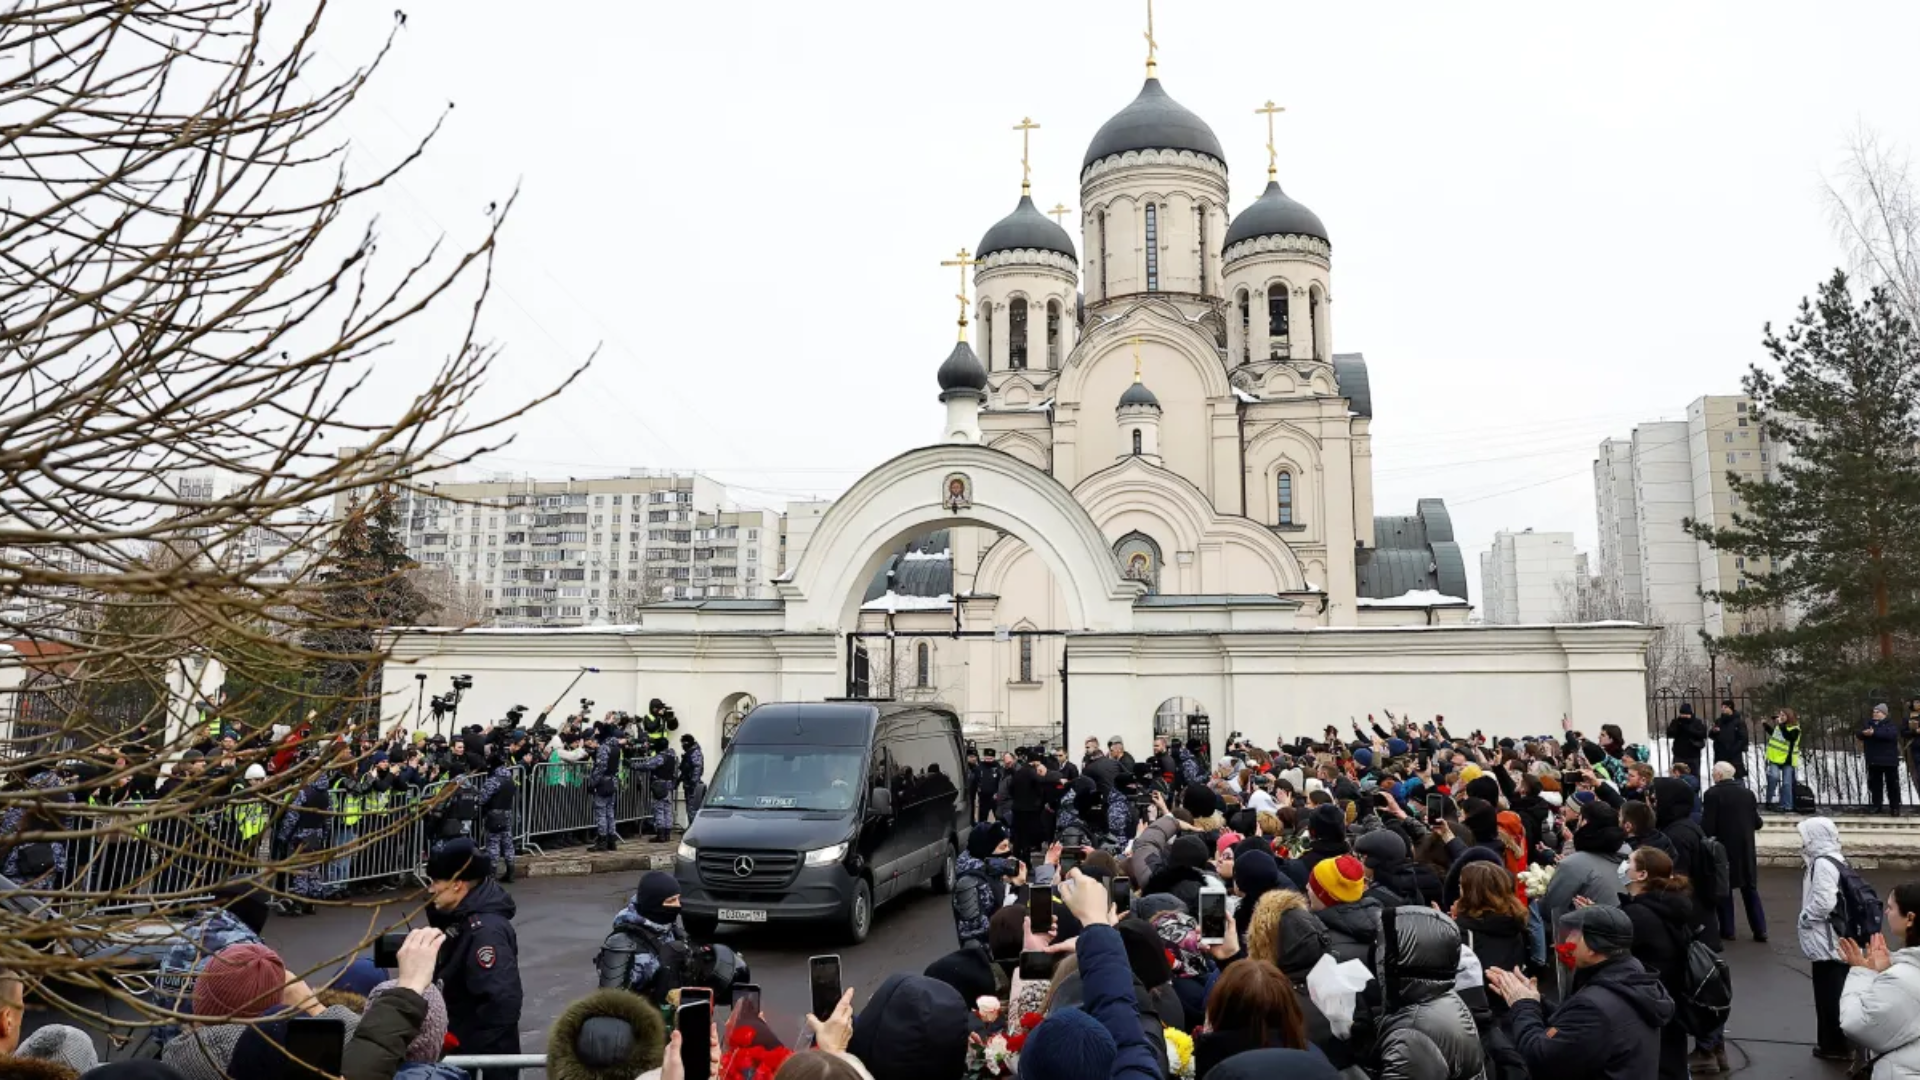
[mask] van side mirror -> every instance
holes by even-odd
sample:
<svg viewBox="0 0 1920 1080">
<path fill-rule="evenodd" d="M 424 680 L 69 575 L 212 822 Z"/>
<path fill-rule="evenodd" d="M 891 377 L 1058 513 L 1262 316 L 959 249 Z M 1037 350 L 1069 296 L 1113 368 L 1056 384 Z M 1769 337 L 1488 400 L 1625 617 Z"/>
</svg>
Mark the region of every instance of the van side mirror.
<svg viewBox="0 0 1920 1080">
<path fill-rule="evenodd" d="M 868 808 L 868 814 L 872 816 L 888 816 L 892 815 L 891 796 L 889 789 L 881 787 L 871 789 Z"/>
</svg>

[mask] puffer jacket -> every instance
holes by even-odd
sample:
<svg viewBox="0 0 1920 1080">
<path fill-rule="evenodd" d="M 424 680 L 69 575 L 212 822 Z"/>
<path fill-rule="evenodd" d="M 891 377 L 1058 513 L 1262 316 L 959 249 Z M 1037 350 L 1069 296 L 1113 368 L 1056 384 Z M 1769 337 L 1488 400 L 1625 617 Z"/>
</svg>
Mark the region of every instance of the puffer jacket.
<svg viewBox="0 0 1920 1080">
<path fill-rule="evenodd" d="M 1363 896 L 1359 901 L 1327 907 L 1315 913 L 1329 933 L 1328 950 L 1338 963 L 1357 959 L 1370 968 L 1376 967 L 1373 954 L 1381 932 L 1381 912 L 1385 909 L 1380 900 L 1372 896 Z"/>
<path fill-rule="evenodd" d="M 1892 964 L 1886 971 L 1877 973 L 1866 967 L 1850 968 L 1840 1004 L 1841 1027 L 1850 1040 L 1877 1056 L 1871 1073 L 1875 1080 L 1912 1080 L 1920 1077 L 1920 946 L 1904 948 L 1892 954 Z"/>
<path fill-rule="evenodd" d="M 1169 814 L 1153 822 L 1134 839 L 1131 852 L 1124 867 L 1136 891 L 1144 891 L 1149 880 L 1162 868 L 1170 864 L 1170 850 L 1173 842 L 1180 835 L 1179 822 Z"/>
<path fill-rule="evenodd" d="M 1803 955 L 1810 960 L 1841 960 L 1830 918 L 1839 899 L 1839 870 L 1830 859 L 1846 863 L 1835 824 L 1828 818 L 1815 816 L 1800 821 L 1797 826 L 1800 837 L 1804 864 L 1802 903 L 1797 922 L 1798 939 Z"/>
<path fill-rule="evenodd" d="M 1343 1070 L 1355 1063 L 1353 1049 L 1348 1041 L 1336 1038 L 1324 1013 L 1312 1000 L 1305 983 L 1309 974 L 1329 948 L 1329 933 L 1318 917 L 1309 911 L 1305 896 L 1292 890 L 1275 889 L 1261 895 L 1250 922 L 1246 948 L 1248 957 L 1274 963 L 1290 979 L 1304 1017 L 1308 1040 L 1322 1051 L 1335 1068 Z M 1358 1002 L 1357 1013 L 1365 1013 L 1367 1005 L 1364 999 Z"/>
<path fill-rule="evenodd" d="M 1430 908 L 1407 906 L 1382 912 L 1382 947 L 1379 971 L 1383 987 L 1383 1011 L 1377 1026 L 1376 1054 L 1379 1080 L 1481 1080 L 1485 1075 L 1485 1054 L 1472 1012 L 1453 987 L 1461 950 L 1460 931 L 1451 918 Z M 1445 1072 L 1435 1068 L 1435 1050 Z"/>
</svg>

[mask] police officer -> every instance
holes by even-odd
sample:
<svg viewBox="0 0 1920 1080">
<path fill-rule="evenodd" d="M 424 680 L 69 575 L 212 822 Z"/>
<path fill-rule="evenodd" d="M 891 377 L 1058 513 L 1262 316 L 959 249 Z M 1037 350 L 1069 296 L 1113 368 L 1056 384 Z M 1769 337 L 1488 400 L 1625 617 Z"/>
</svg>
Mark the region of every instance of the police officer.
<svg viewBox="0 0 1920 1080">
<path fill-rule="evenodd" d="M 331 770 L 321 768 L 315 772 L 293 797 L 277 831 L 277 836 L 289 858 L 324 850 L 327 846 L 333 809 Z M 311 900 L 324 898 L 326 886 L 323 881 L 324 864 L 308 859 L 294 874 L 289 889 L 293 898 L 282 902 L 282 913 L 289 915 L 307 915 L 315 912 Z"/>
<path fill-rule="evenodd" d="M 612 851 L 617 849 L 616 806 L 622 762 L 622 746 L 616 729 L 603 723 L 596 725 L 598 746 L 593 759 L 594 763 L 588 779 L 588 789 L 591 796 L 595 833 L 594 850 Z"/>
<path fill-rule="evenodd" d="M 976 773 L 973 802 L 976 809 L 974 821 L 978 823 L 990 820 L 994 809 L 995 800 L 1003 778 L 1003 771 L 994 748 L 989 747 L 984 750 L 984 757 Z"/>
<path fill-rule="evenodd" d="M 481 779 L 468 773 L 450 781 L 454 788 L 441 805 L 432 850 L 436 851 L 460 839 L 474 840 L 479 834 L 484 811 L 480 788 Z"/>
<path fill-rule="evenodd" d="M 428 860 L 428 922 L 448 935 L 434 972 L 446 1001 L 449 1031 L 457 1038 L 462 1053 L 483 1055 L 518 1054 L 523 993 L 517 964 L 517 936 L 511 921 L 516 909 L 512 898 L 494 879 L 490 859 L 464 837 L 446 844 Z M 519 1070 L 485 1069 L 478 1074 L 481 1080 L 513 1080 Z"/>
<path fill-rule="evenodd" d="M 512 883 L 515 875 L 514 862 L 513 815 L 517 786 L 513 776 L 511 759 L 497 748 L 489 762 L 494 766 L 480 788 L 480 801 L 483 805 L 486 830 L 486 852 L 497 866 L 504 866 L 505 872 L 501 880 L 505 883 Z"/>
<path fill-rule="evenodd" d="M 703 802 L 706 792 L 704 780 L 704 754 L 696 739 L 690 733 L 681 735 L 680 741 L 682 748 L 680 777 L 689 827 Z"/>
<path fill-rule="evenodd" d="M 632 767 L 648 784 L 652 801 L 650 825 L 654 840 L 664 843 L 670 839 L 673 814 L 672 797 L 673 787 L 679 771 L 678 760 L 665 735 L 655 735 L 649 742 L 650 755 L 632 762 Z"/>
<path fill-rule="evenodd" d="M 645 873 L 626 907 L 615 916 L 612 929 L 596 958 L 601 989 L 625 989 L 659 1005 L 666 1003 L 670 992 L 679 988 L 686 977 L 693 946 L 680 920 L 680 888 L 674 875 L 663 870 Z"/>
</svg>

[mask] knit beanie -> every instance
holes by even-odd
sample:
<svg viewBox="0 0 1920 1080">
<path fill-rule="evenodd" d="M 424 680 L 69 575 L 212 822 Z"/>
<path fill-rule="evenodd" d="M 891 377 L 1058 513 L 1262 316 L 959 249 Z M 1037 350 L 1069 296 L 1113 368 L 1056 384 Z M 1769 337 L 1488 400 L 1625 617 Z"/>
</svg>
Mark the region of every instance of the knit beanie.
<svg viewBox="0 0 1920 1080">
<path fill-rule="evenodd" d="M 1483 771 L 1477 763 L 1468 763 L 1460 769 L 1459 778 L 1462 785 L 1470 784 L 1477 778 L 1483 775 Z"/>
<path fill-rule="evenodd" d="M 1353 753 L 1354 760 L 1364 769 L 1370 769 L 1374 763 L 1374 757 L 1372 749 L 1367 747 L 1359 747 Z"/>
<path fill-rule="evenodd" d="M 430 984 L 422 995 L 427 1007 L 426 1015 L 417 1033 L 406 1048 L 405 1061 L 413 1063 L 431 1063 L 439 1061 L 442 1055 L 449 1024 L 449 1019 L 445 1000 L 437 985 Z M 402 988 L 396 980 L 387 980 L 376 985 L 367 996 L 369 1005 L 379 995 Z"/>
<path fill-rule="evenodd" d="M 1067 1008 L 1054 1011 L 1028 1034 L 1019 1058 L 1018 1077 L 1051 1080 L 1105 1080 L 1112 1076 L 1117 1047 L 1113 1037 L 1101 1023 L 1079 1008 Z"/>
<path fill-rule="evenodd" d="M 1387 740 L 1387 748 L 1390 757 L 1397 757 L 1405 755 L 1409 749 L 1408 743 L 1403 739 L 1395 737 Z"/>
<path fill-rule="evenodd" d="M 1493 776 L 1483 773 L 1464 784 L 1464 792 L 1467 796 L 1480 799 L 1497 805 L 1501 797 L 1501 789 L 1498 782 Z"/>
<path fill-rule="evenodd" d="M 982 996 L 994 993 L 996 988 L 993 966 L 986 952 L 978 948 L 962 948 L 933 961 L 923 972 L 925 976 L 947 984 L 959 992 L 963 1000 L 970 1004 Z"/>
<path fill-rule="evenodd" d="M 1476 843 L 1490 843 L 1498 838 L 1498 810 L 1496 806 L 1484 800 L 1476 798 L 1468 798 L 1461 805 L 1462 821 Z"/>
<path fill-rule="evenodd" d="M 1251 850 L 1235 859 L 1233 879 L 1243 896 L 1254 897 L 1280 885 L 1280 872 L 1277 861 L 1268 853 L 1258 850 Z"/>
<path fill-rule="evenodd" d="M 286 972 L 281 958 L 264 944 L 245 943 L 227 946 L 213 955 L 194 983 L 193 1008 L 197 1016 L 250 1018 L 257 1017 L 279 1003 L 286 984 Z"/>
<path fill-rule="evenodd" d="M 1365 869 L 1359 861 L 1351 856 L 1344 855 L 1331 859 L 1325 859 L 1315 865 L 1309 880 L 1310 891 L 1326 906 L 1357 902 L 1365 892 Z"/>
<path fill-rule="evenodd" d="M 1207 866 L 1209 854 L 1205 840 L 1197 835 L 1189 833 L 1181 836 L 1172 843 L 1170 850 L 1170 863 L 1177 867 L 1199 869 Z"/>
<path fill-rule="evenodd" d="M 1202 784 L 1190 784 L 1184 790 L 1181 797 L 1181 806 L 1197 819 L 1214 815 L 1218 812 L 1220 805 L 1219 797 L 1209 788 Z"/>
<path fill-rule="evenodd" d="M 1313 808 L 1308 818 L 1308 831 L 1312 840 L 1344 840 L 1346 835 L 1346 826 L 1345 813 L 1338 807 L 1330 804 Z"/>
<path fill-rule="evenodd" d="M 98 1055 L 91 1039 L 86 1033 L 74 1027 L 58 1024 L 51 1024 L 39 1028 L 20 1042 L 13 1056 L 20 1059 L 33 1059 L 64 1066 L 76 1073 L 84 1073 L 98 1065 Z"/>
</svg>

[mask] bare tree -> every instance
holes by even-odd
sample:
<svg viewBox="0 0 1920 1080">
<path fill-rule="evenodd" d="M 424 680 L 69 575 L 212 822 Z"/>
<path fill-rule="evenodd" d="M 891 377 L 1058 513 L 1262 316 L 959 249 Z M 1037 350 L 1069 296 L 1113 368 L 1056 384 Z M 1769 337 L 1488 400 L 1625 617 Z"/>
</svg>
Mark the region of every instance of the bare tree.
<svg viewBox="0 0 1920 1080">
<path fill-rule="evenodd" d="M 1886 287 L 1909 322 L 1920 325 L 1920 194 L 1916 193 L 1910 154 L 1873 130 L 1862 127 L 1849 138 L 1845 163 L 1825 189 L 1832 229 L 1848 253 L 1853 275 L 1869 286 Z"/>
<path fill-rule="evenodd" d="M 475 583 L 459 580 L 453 571 L 446 567 L 420 567 L 406 575 L 431 606 L 430 619 L 440 625 L 466 628 L 490 625 L 493 617 L 492 607 L 485 601 L 483 589 Z"/>
<path fill-rule="evenodd" d="M 1684 628 L 1650 620 L 1640 598 L 1628 596 L 1611 579 L 1596 577 L 1588 579 L 1562 579 L 1556 583 L 1556 622 L 1584 623 L 1622 621 L 1641 623 L 1653 631 L 1646 655 L 1646 688 L 1649 695 L 1662 690 L 1678 692 L 1690 687 L 1707 687 L 1710 669 L 1702 662 L 1698 642 L 1690 640 Z"/>
<path fill-rule="evenodd" d="M 337 126 L 393 43 L 337 83 L 316 82 L 305 64 L 327 3 L 311 0 L 298 12 L 260 0 L 20 0 L 0 12 L 0 51 L 11 71 L 0 91 L 0 589 L 0 634 L 31 667 L 29 689 L 13 700 L 0 813 L 0 857 L 24 884 L 0 908 L 0 968 L 59 979 L 61 1007 L 81 1011 L 76 985 L 118 999 L 149 1020 L 175 1015 L 171 1005 L 132 996 L 94 944 L 128 931 L 137 920 L 196 911 L 209 889 L 244 882 L 281 897 L 288 882 L 371 846 L 409 837 L 418 800 L 351 841 L 269 846 L 237 838 L 233 823 L 258 811 L 280 823 L 297 789 L 364 752 L 359 738 L 377 722 L 375 687 L 316 692 L 312 665 L 343 657 L 304 646 L 317 629 L 370 630 L 374 616 L 328 603 L 329 591 L 369 584 L 316 574 L 273 574 L 287 553 L 257 554 L 246 541 L 285 516 L 357 489 L 405 487 L 430 454 L 455 463 L 498 449 L 501 424 L 564 388 L 571 375 L 505 415 L 475 416 L 471 406 L 498 352 L 475 331 L 509 198 L 490 208 L 486 236 L 466 250 L 439 247 L 398 265 L 383 259 L 363 201 L 424 151 L 431 134 L 391 171 L 351 175 Z M 467 307 L 466 328 L 433 359 L 409 345 L 417 386 L 409 397 L 363 401 L 368 373 L 421 311 L 448 302 Z M 218 783 L 188 766 L 155 791 L 159 765 L 217 736 L 200 721 L 239 738 Z M 294 553 L 325 558 L 330 533 L 316 529 L 294 537 Z M 241 788 L 236 773 L 250 762 L 276 766 L 268 781 Z M 355 661 L 375 673 L 382 658 L 371 644 Z M 103 872 L 107 852 L 129 861 Z"/>
</svg>

